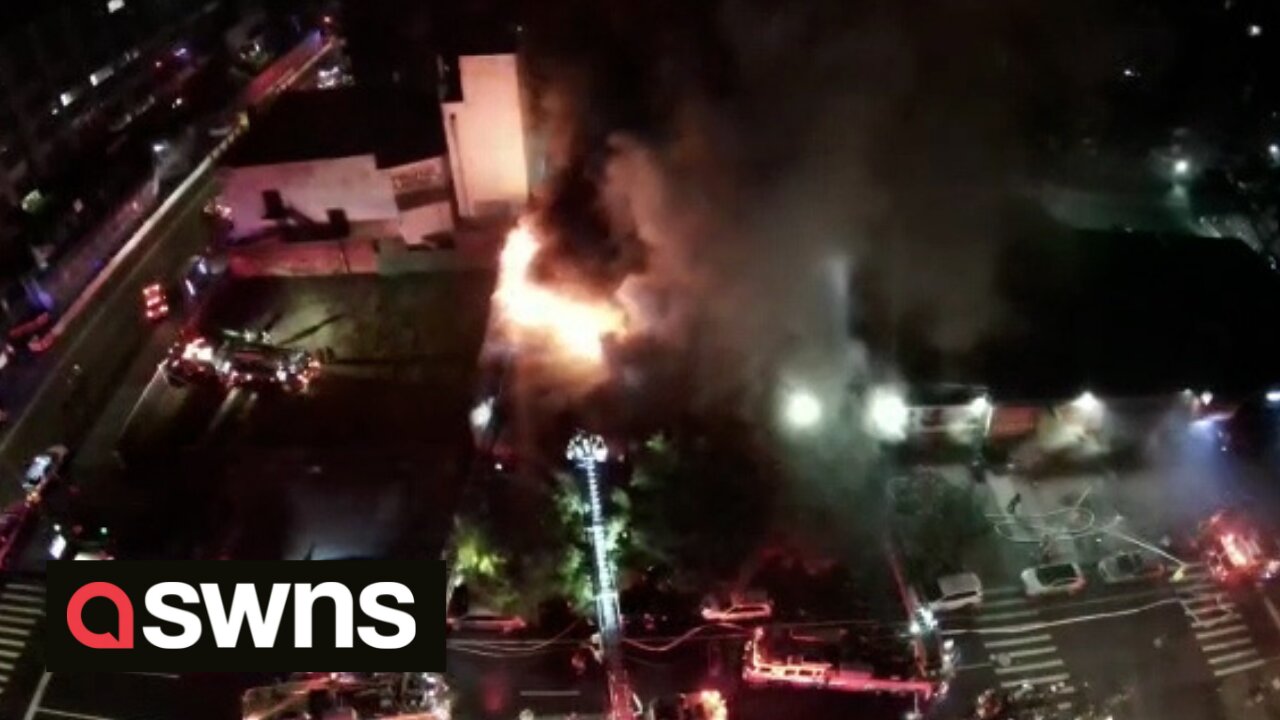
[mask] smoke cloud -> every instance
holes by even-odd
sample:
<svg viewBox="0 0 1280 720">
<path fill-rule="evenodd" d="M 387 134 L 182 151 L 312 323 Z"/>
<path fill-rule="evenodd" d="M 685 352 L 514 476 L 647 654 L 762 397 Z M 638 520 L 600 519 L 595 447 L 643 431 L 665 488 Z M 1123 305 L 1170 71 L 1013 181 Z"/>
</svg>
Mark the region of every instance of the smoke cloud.
<svg viewBox="0 0 1280 720">
<path fill-rule="evenodd" d="M 617 294 L 652 323 L 658 340 L 682 349 L 702 403 L 735 402 L 748 413 L 773 405 L 780 388 L 803 384 L 828 397 L 842 397 L 852 381 L 891 376 L 902 339 L 943 358 L 960 356 L 1003 320 L 1004 311 L 995 291 L 995 271 L 1005 198 L 1023 174 L 1030 142 L 1049 129 L 1071 97 L 1088 97 L 1093 76 L 1066 69 L 1086 25 L 1014 2 L 788 2 L 769 0 L 559 0 L 535 5 L 526 28 L 525 62 L 536 102 L 536 123 L 546 137 L 551 177 L 536 203 L 541 231 L 550 240 L 550 262 L 582 282 Z M 1058 83 L 1052 93 L 1039 83 L 1047 77 Z"/>
</svg>

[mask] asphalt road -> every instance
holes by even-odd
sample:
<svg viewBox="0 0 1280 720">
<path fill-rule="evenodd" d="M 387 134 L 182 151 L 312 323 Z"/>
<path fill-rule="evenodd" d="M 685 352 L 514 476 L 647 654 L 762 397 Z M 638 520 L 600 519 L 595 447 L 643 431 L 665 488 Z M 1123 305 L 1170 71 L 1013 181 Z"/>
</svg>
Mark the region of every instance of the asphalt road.
<svg viewBox="0 0 1280 720">
<path fill-rule="evenodd" d="M 140 313 L 140 288 L 157 280 L 175 280 L 183 261 L 208 247 L 211 237 L 198 212 L 215 192 L 213 169 L 191 177 L 189 184 L 164 213 L 154 217 L 155 225 L 118 270 L 103 285 L 84 312 L 75 317 L 51 348 L 38 356 L 21 355 L 4 371 L 7 377 L 4 404 L 13 417 L 0 440 L 0 479 L 17 475 L 32 455 L 54 443 L 76 443 L 113 389 L 115 381 L 152 330 Z M 318 33 L 314 33 L 253 80 L 236 103 L 238 107 L 264 104 L 298 78 L 330 47 Z M 17 489 L 11 482 L 0 482 L 0 503 L 18 497 Z M 71 370 L 78 365 L 83 370 L 77 377 Z"/>
</svg>

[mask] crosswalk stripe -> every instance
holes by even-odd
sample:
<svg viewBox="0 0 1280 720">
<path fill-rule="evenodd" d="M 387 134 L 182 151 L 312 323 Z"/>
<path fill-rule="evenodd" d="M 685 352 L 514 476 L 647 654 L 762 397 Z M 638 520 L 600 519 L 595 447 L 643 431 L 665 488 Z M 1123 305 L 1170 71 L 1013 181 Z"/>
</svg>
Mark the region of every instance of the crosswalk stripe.
<svg viewBox="0 0 1280 720">
<path fill-rule="evenodd" d="M 1236 623 L 1223 627 L 1217 627 L 1212 629 L 1204 630 L 1195 633 L 1196 638 L 1202 640 L 1240 632 L 1247 632 L 1247 627 L 1242 623 Z"/>
<path fill-rule="evenodd" d="M 22 648 L 15 650 L 4 648 L 0 648 L 0 657 L 9 658 L 16 657 L 21 654 Z"/>
<path fill-rule="evenodd" d="M 1214 670 L 1214 677 L 1221 677 L 1251 670 L 1265 665 L 1266 660 L 1262 659 L 1257 659 L 1242 664 L 1224 668 L 1219 668 Z"/>
<path fill-rule="evenodd" d="M 11 635 L 16 635 L 22 637 L 28 637 L 31 633 L 31 627 L 6 627 L 0 624 L 0 634 Z M 35 624 L 33 623 L 35 622 L 27 624 L 30 625 Z"/>
<path fill-rule="evenodd" d="M 1032 656 L 1037 655 L 1051 654 L 1057 651 L 1056 646 L 1051 645 L 1049 646 L 1019 650 L 1005 651 L 995 654 L 1001 657 L 1015 658 Z"/>
<path fill-rule="evenodd" d="M 1187 613 L 1195 620 L 1191 623 L 1192 629 L 1210 629 L 1220 627 L 1227 623 L 1240 624 L 1243 620 L 1241 615 L 1233 611 L 1226 611 L 1219 613 Z"/>
<path fill-rule="evenodd" d="M 1220 587 L 1217 583 L 1208 579 L 1201 580 L 1197 579 L 1193 579 L 1179 584 L 1175 586 L 1178 593 L 1190 593 Z"/>
<path fill-rule="evenodd" d="M 1207 645 L 1203 645 L 1201 649 L 1207 653 L 1248 644 L 1252 644 L 1252 638 L 1248 637 L 1243 637 Z"/>
<path fill-rule="evenodd" d="M 1057 706 L 1058 710 L 1065 711 L 1069 710 L 1073 707 L 1073 703 L 1069 701 L 1060 702 Z"/>
<path fill-rule="evenodd" d="M 16 605 L 9 603 L 0 602 L 0 616 L 3 616 L 4 611 L 11 611 L 20 613 L 26 615 L 44 615 L 43 607 L 32 607 Z"/>
<path fill-rule="evenodd" d="M 982 613 L 976 619 L 981 622 L 996 622 L 1011 619 L 1029 617 L 1037 615 L 1038 611 L 1033 609 L 996 613 Z"/>
<path fill-rule="evenodd" d="M 6 661 L 0 660 L 0 669 L 7 671 L 13 670 L 13 664 Z"/>
<path fill-rule="evenodd" d="M 27 591 L 16 591 L 4 589 L 0 591 L 0 599 L 16 599 L 23 602 L 28 602 L 34 604 L 43 604 L 45 600 L 43 594 L 38 594 Z"/>
<path fill-rule="evenodd" d="M 995 648 L 1012 647 L 1051 640 L 1050 634 L 1038 634 L 1036 635 L 1018 637 L 1000 640 L 984 640 L 983 643 L 986 648 Z"/>
<path fill-rule="evenodd" d="M 1009 674 L 1035 671 L 1057 667 L 1061 667 L 1065 665 L 1063 659 L 1054 659 L 1035 663 L 1031 663 L 1020 665 L 1013 665 L 1006 667 L 995 667 L 994 669 L 997 674 Z"/>
<path fill-rule="evenodd" d="M 1031 678 L 1017 679 L 1001 682 L 1001 688 L 1015 688 L 1025 684 L 1030 685 L 1052 684 L 1065 681 L 1069 678 L 1069 674 L 1064 673 L 1042 676 Z"/>
<path fill-rule="evenodd" d="M 1253 648 L 1249 648 L 1244 650 L 1229 653 L 1208 658 L 1209 663 L 1215 665 L 1252 656 L 1257 656 L 1257 651 Z"/>
<path fill-rule="evenodd" d="M 0 631 L 3 631 L 5 625 L 32 625 L 39 621 L 39 617 L 25 616 L 5 615 L 0 612 Z"/>
<path fill-rule="evenodd" d="M 1212 604 L 1219 607 L 1234 607 L 1234 604 L 1218 595 L 1201 595 L 1190 598 L 1181 598 L 1182 603 L 1187 606 L 1195 606 Z"/>
<path fill-rule="evenodd" d="M 10 588 L 35 591 L 41 594 L 45 592 L 44 586 L 18 582 L 13 582 L 2 586 L 6 589 Z"/>
</svg>

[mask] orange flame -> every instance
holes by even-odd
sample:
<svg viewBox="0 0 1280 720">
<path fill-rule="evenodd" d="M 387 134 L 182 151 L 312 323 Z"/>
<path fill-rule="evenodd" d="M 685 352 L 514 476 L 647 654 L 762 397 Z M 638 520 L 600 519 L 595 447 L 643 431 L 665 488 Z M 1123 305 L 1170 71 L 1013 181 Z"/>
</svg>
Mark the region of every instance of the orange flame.
<svg viewBox="0 0 1280 720">
<path fill-rule="evenodd" d="M 531 266 L 540 248 L 538 241 L 526 226 L 518 225 L 508 233 L 499 261 L 500 265 L 497 286 L 493 297 L 502 321 L 517 332 L 531 334 L 547 339 L 574 358 L 597 363 L 603 357 L 603 341 L 605 337 L 623 332 L 626 327 L 626 317 L 620 309 L 610 302 L 585 300 L 573 297 L 537 283 L 531 276 Z"/>
</svg>

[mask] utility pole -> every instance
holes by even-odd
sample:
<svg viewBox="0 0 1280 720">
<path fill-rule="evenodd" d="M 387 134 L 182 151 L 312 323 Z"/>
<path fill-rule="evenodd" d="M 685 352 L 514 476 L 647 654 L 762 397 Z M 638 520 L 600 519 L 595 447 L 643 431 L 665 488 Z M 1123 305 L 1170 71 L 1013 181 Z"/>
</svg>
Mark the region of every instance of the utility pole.
<svg viewBox="0 0 1280 720">
<path fill-rule="evenodd" d="M 619 605 L 619 596 L 612 566 L 608 557 L 606 529 L 600 486 L 602 466 L 609 454 L 602 438 L 579 431 L 569 443 L 566 454 L 583 484 L 589 512 L 588 536 L 592 547 L 594 577 L 596 589 L 596 610 L 603 664 L 606 671 L 610 717 L 614 720 L 635 720 L 631 691 L 621 651 L 622 627 Z"/>
</svg>

